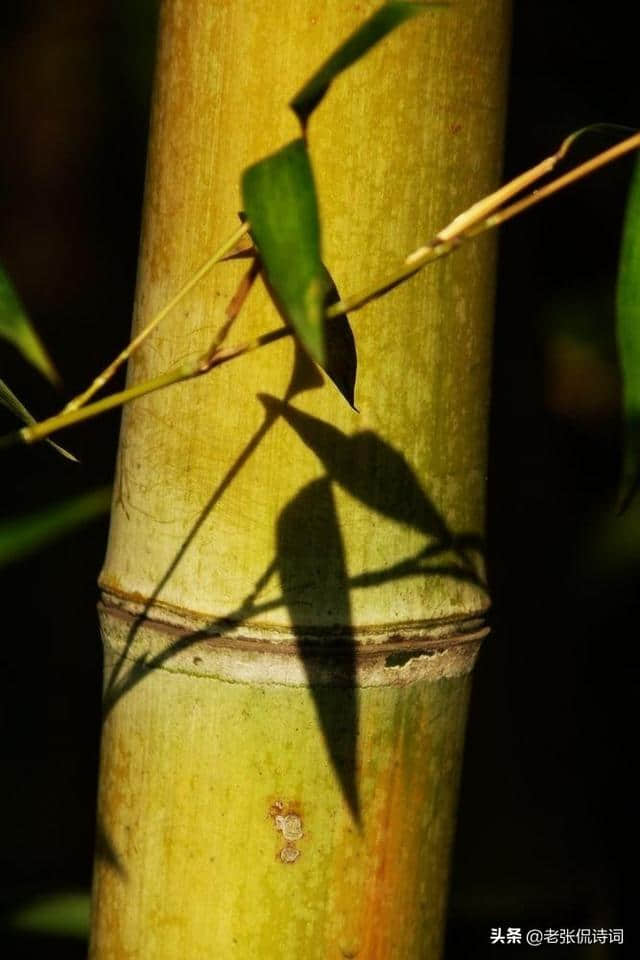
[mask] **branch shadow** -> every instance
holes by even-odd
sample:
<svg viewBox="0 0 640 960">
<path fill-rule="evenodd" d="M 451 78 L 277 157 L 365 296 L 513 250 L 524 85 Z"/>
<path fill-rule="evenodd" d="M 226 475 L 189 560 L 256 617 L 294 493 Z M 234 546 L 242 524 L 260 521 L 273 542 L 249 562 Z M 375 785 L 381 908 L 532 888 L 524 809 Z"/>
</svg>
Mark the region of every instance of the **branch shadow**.
<svg viewBox="0 0 640 960">
<path fill-rule="evenodd" d="M 177 653 L 206 637 L 210 639 L 259 615 L 282 606 L 287 607 L 327 751 L 346 802 L 356 822 L 361 819 L 357 785 L 358 699 L 356 676 L 356 647 L 351 616 L 350 591 L 416 576 L 443 576 L 485 587 L 469 552 L 483 550 L 483 539 L 474 533 L 454 534 L 402 455 L 370 430 L 348 436 L 327 423 L 290 406 L 288 402 L 261 395 L 266 414 L 262 424 L 213 493 L 143 610 L 133 623 L 104 695 L 105 717 L 121 697 Z M 213 508 L 271 426 L 281 415 L 323 464 L 326 475 L 306 485 L 282 510 L 277 522 L 277 554 L 239 607 L 196 631 L 186 632 L 155 657 L 135 659 L 124 675 L 120 675 L 138 629 L 144 623 L 152 605 Z M 336 483 L 372 509 L 427 536 L 428 543 L 414 555 L 387 567 L 349 577 L 331 484 Z M 328 648 L 340 661 L 341 711 L 337 712 L 331 689 L 323 681 L 323 664 Z M 263 603 L 256 602 L 261 591 L 276 571 L 280 577 L 282 596 Z M 287 394 L 292 396 L 309 385 L 303 358 L 295 367 Z M 446 554 L 452 554 L 454 561 L 435 563 Z M 330 627 L 318 628 L 319 619 Z"/>
<path fill-rule="evenodd" d="M 189 531 L 166 570 L 145 602 L 143 609 L 134 621 L 124 647 L 107 680 L 103 702 L 103 711 L 114 699 L 113 693 L 124 664 L 141 624 L 145 622 L 151 609 L 176 570 L 195 538 L 226 491 L 241 471 L 279 417 L 279 411 L 266 411 L 263 421 L 217 486 Z M 354 396 L 357 361 L 355 342 L 349 323 L 347 315 L 342 315 L 338 321 L 327 325 L 325 331 L 326 337 L 327 361 L 325 371 L 354 409 Z M 308 390 L 318 389 L 324 385 L 324 381 L 318 369 L 295 337 L 294 339 L 294 357 L 291 376 L 282 402 L 285 406 L 296 396 Z M 328 291 L 326 301 L 328 306 L 340 300 L 340 294 L 329 272 L 325 267 Z M 283 324 L 288 325 L 285 316 L 262 271 L 262 279 Z M 248 251 L 257 266 L 259 261 L 255 256 L 255 252 Z"/>
<path fill-rule="evenodd" d="M 219 483 L 196 519 L 166 570 L 147 599 L 142 610 L 135 619 L 130 629 L 125 645 L 112 669 L 106 685 L 103 704 L 103 712 L 113 699 L 113 693 L 125 661 L 140 627 L 147 619 L 150 611 L 181 562 L 196 537 L 208 519 L 213 510 L 231 484 L 237 477 L 279 417 L 279 411 L 265 411 L 264 419 Z M 290 381 L 285 394 L 285 403 L 300 393 L 323 386 L 323 380 L 315 366 L 296 341 L 293 367 Z"/>
<path fill-rule="evenodd" d="M 361 807 L 358 789 L 357 754 L 359 736 L 357 654 L 349 592 L 411 577 L 445 576 L 486 589 L 476 558 L 484 545 L 482 537 L 472 532 L 455 533 L 427 494 L 404 456 L 369 429 L 348 436 L 333 426 L 290 405 L 290 400 L 305 390 L 320 386 L 324 380 L 298 346 L 291 378 L 283 400 L 264 394 L 257 395 L 264 406 L 264 419 L 209 498 L 139 615 L 135 617 L 104 690 L 103 713 L 105 719 L 120 699 L 173 656 L 205 638 L 210 640 L 266 612 L 286 607 L 327 752 L 343 797 L 357 826 L 361 824 Z M 195 631 L 184 631 L 160 653 L 131 658 L 132 643 L 155 603 L 218 502 L 280 416 L 320 461 L 325 475 L 307 484 L 281 509 L 276 528 L 277 554 L 239 606 Z M 333 492 L 334 483 L 377 513 L 420 532 L 426 539 L 425 545 L 414 555 L 380 569 L 349 576 Z M 280 577 L 281 596 L 259 603 L 260 594 L 276 571 Z M 325 681 L 327 657 L 338 658 L 339 693 Z M 112 865 L 121 863 L 111 843 L 102 845 Z"/>
<path fill-rule="evenodd" d="M 357 824 L 360 820 L 360 805 L 357 782 L 358 692 L 356 673 L 356 645 L 351 619 L 350 590 L 356 586 L 369 587 L 413 573 L 417 565 L 425 575 L 446 574 L 479 584 L 479 575 L 467 551 L 479 547 L 479 538 L 471 534 L 455 536 L 402 454 L 370 430 L 348 435 L 326 422 L 265 394 L 258 395 L 267 413 L 281 415 L 322 464 L 326 476 L 307 485 L 283 509 L 277 523 L 278 566 L 284 603 L 287 607 L 329 755 L 345 799 Z M 419 553 L 390 568 L 349 580 L 345 563 L 344 547 L 331 486 L 333 481 L 371 509 L 425 535 L 430 541 Z M 333 653 L 340 658 L 343 687 L 340 698 L 341 716 L 337 714 L 333 692 L 320 682 L 322 649 L 308 638 L 318 616 L 334 627 L 322 635 L 329 640 L 332 632 L 339 642 Z M 425 562 L 451 550 L 459 562 L 437 568 Z"/>
</svg>

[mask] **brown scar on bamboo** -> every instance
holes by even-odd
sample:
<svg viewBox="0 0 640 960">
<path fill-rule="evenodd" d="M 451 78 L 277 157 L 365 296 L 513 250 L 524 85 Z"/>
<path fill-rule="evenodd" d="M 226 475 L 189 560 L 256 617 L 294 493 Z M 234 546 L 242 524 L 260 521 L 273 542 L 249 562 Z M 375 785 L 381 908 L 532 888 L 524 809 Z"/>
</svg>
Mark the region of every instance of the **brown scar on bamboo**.
<svg viewBox="0 0 640 960">
<path fill-rule="evenodd" d="M 300 856 L 301 852 L 294 844 L 287 844 L 280 850 L 279 858 L 282 863 L 288 864 L 292 864 L 296 862 Z"/>
<path fill-rule="evenodd" d="M 304 836 L 301 818 L 296 814 L 289 814 L 285 815 L 276 815 L 275 822 L 276 827 L 287 841 L 296 841 L 300 839 Z"/>
<path fill-rule="evenodd" d="M 294 864 L 302 853 L 295 844 L 304 837 L 303 823 L 297 804 L 278 799 L 270 804 L 269 814 L 277 831 L 282 834 L 285 844 L 278 852 L 277 857 L 283 864 Z"/>
</svg>

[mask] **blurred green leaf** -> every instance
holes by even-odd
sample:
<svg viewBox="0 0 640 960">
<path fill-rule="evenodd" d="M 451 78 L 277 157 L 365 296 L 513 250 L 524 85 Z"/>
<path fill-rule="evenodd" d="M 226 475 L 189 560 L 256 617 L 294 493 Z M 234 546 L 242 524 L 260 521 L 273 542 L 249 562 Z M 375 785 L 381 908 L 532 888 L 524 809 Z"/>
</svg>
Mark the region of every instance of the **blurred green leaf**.
<svg viewBox="0 0 640 960">
<path fill-rule="evenodd" d="M 0 380 L 0 403 L 17 416 L 24 423 L 29 425 L 35 423 L 35 419 L 17 397 L 4 381 Z M 74 462 L 79 462 L 75 456 L 64 448 L 50 439 L 44 441 L 64 457 Z"/>
<path fill-rule="evenodd" d="M 62 893 L 39 898 L 23 906 L 10 917 L 10 925 L 12 929 L 28 933 L 85 939 L 89 936 L 90 902 L 90 893 L 80 892 L 76 893 Z"/>
<path fill-rule="evenodd" d="M 0 336 L 13 344 L 23 355 L 27 360 L 52 382 L 56 383 L 59 379 L 56 371 L 40 339 L 33 328 L 16 292 L 4 269 L 0 266 Z"/>
<path fill-rule="evenodd" d="M 637 591 L 637 582 L 638 560 L 640 556 L 640 498 L 636 498 L 630 505 L 623 519 L 613 515 L 608 505 L 598 504 L 581 525 L 581 533 L 576 552 L 579 577 L 598 583 L 607 582 L 615 586 L 616 591 L 627 588 Z"/>
<path fill-rule="evenodd" d="M 298 139 L 245 170 L 242 179 L 242 193 L 245 212 L 251 224 L 251 233 L 259 251 L 267 281 L 285 317 L 312 358 L 322 365 L 325 361 L 324 312 L 328 289 L 326 272 L 321 259 L 319 218 L 313 174 L 304 140 Z"/>
<path fill-rule="evenodd" d="M 88 493 L 62 502 L 25 516 L 0 522 L 0 568 L 23 557 L 76 528 L 92 520 L 109 509 L 112 491 L 107 486 Z"/>
<path fill-rule="evenodd" d="M 619 507 L 622 511 L 628 506 L 637 490 L 640 473 L 640 159 L 636 159 L 626 206 L 622 239 L 617 289 L 617 337 L 623 389 L 624 443 L 623 467 L 619 497 Z"/>
<path fill-rule="evenodd" d="M 341 44 L 295 96 L 290 104 L 304 128 L 310 115 L 322 100 L 334 79 L 342 72 L 357 61 L 390 32 L 405 21 L 430 8 L 447 6 L 447 3 L 405 2 L 387 2 L 381 7 Z"/>
</svg>

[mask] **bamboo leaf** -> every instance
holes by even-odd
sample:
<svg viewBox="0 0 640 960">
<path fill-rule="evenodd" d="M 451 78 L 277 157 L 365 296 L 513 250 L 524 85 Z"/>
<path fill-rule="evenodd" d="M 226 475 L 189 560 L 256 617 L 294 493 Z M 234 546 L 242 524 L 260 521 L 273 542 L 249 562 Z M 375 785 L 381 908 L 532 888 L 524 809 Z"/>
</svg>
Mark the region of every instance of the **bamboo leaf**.
<svg viewBox="0 0 640 960">
<path fill-rule="evenodd" d="M 6 520 L 0 523 L 0 568 L 33 552 L 74 529 L 92 520 L 109 509 L 111 496 L 110 488 L 104 487 L 83 495 L 73 498 L 19 518 Z"/>
<path fill-rule="evenodd" d="M 242 192 L 245 211 L 251 224 L 251 232 L 261 257 L 267 281 L 286 319 L 312 358 L 322 365 L 325 360 L 324 311 L 328 290 L 326 274 L 321 258 L 320 231 L 315 186 L 305 141 L 297 139 L 247 169 L 242 176 Z"/>
<path fill-rule="evenodd" d="M 357 410 L 355 403 L 355 388 L 357 368 L 357 356 L 355 340 L 347 315 L 343 314 L 330 320 L 325 320 L 326 362 L 322 365 L 324 370 L 353 409 Z M 340 301 L 340 296 L 336 286 L 330 274 L 326 271 L 327 282 L 329 289 L 325 302 L 325 308 Z"/>
<path fill-rule="evenodd" d="M 636 160 L 627 201 L 624 222 L 617 287 L 617 339 L 622 378 L 624 430 L 624 448 L 622 474 L 619 495 L 619 510 L 625 510 L 636 493 L 640 479 L 640 160 Z"/>
<path fill-rule="evenodd" d="M 59 379 L 56 371 L 40 339 L 32 326 L 16 291 L 3 268 L 0 265 L 0 336 L 13 344 L 31 364 L 52 382 L 56 383 Z"/>
<path fill-rule="evenodd" d="M 310 115 L 324 97 L 334 79 L 342 72 L 357 61 L 390 32 L 407 20 L 429 8 L 447 6 L 447 3 L 405 2 L 386 2 L 340 45 L 294 97 L 290 104 L 304 128 Z"/>
<path fill-rule="evenodd" d="M 37 421 L 30 413 L 4 381 L 0 380 L 0 403 L 12 412 L 25 424 L 32 424 Z M 65 458 L 77 463 L 78 459 L 71 453 L 64 448 L 53 441 L 49 439 L 45 441 L 49 445 Z"/>
<path fill-rule="evenodd" d="M 90 894 L 82 892 L 69 892 L 40 897 L 18 909 L 9 919 L 11 929 L 27 933 L 83 939 L 87 939 L 89 932 Z"/>
</svg>

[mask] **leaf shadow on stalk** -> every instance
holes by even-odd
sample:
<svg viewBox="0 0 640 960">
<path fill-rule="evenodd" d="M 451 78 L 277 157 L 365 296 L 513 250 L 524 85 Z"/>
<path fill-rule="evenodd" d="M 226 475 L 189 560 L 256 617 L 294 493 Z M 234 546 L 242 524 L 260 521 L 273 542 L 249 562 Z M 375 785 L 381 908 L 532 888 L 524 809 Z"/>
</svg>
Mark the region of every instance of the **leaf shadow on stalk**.
<svg viewBox="0 0 640 960">
<path fill-rule="evenodd" d="M 356 645 L 351 618 L 350 591 L 356 584 L 347 575 L 344 547 L 331 486 L 334 482 L 375 512 L 417 530 L 430 539 L 428 545 L 416 556 L 383 571 L 373 572 L 357 577 L 357 586 L 367 587 L 413 573 L 417 564 L 451 550 L 458 562 L 454 577 L 480 583 L 474 563 L 466 551 L 482 545 L 473 535 L 455 536 L 429 496 L 425 492 L 404 456 L 370 430 L 347 435 L 328 423 L 266 395 L 258 395 L 268 413 L 279 414 L 320 461 L 327 475 L 305 486 L 280 514 L 277 527 L 278 563 L 283 599 L 286 604 L 332 765 L 355 821 L 360 823 L 360 807 L 357 784 L 358 704 Z M 321 681 L 324 663 L 331 654 L 339 660 L 340 712 L 336 708 L 334 692 Z M 321 615 L 330 628 L 313 637 L 313 616 Z"/>
<path fill-rule="evenodd" d="M 356 823 L 360 825 L 360 806 L 357 782 L 358 692 L 356 672 L 356 647 L 352 627 L 350 596 L 343 541 L 329 477 L 322 477 L 306 485 L 283 509 L 277 523 L 277 554 L 283 602 L 287 609 L 330 760 L 346 802 Z M 319 632 L 316 625 L 319 612 L 331 625 Z M 327 661 L 331 664 L 334 682 L 329 686 L 326 679 Z"/>
<path fill-rule="evenodd" d="M 122 697 L 154 669 L 159 668 L 165 660 L 179 650 L 189 646 L 205 635 L 210 636 L 210 630 L 192 634 L 178 640 L 167 653 L 149 661 L 144 656 L 133 661 L 125 671 L 131 648 L 140 629 L 148 618 L 150 611 L 219 501 L 251 457 L 280 415 L 266 410 L 264 419 L 218 484 L 188 532 L 167 568 L 131 625 L 125 643 L 108 676 L 103 697 L 103 721 Z M 295 340 L 293 368 L 285 396 L 286 401 L 307 390 L 319 388 L 324 382 L 318 370 L 299 344 Z M 126 871 L 102 817 L 98 816 L 95 847 L 96 856 L 126 879 Z M 223 622 L 241 623 L 251 616 L 253 596 L 249 595 L 239 609 L 231 613 Z M 267 568 L 254 589 L 255 596 L 271 576 L 272 568 Z"/>
<path fill-rule="evenodd" d="M 112 669 L 107 682 L 103 702 L 103 710 L 110 710 L 120 674 L 139 629 L 201 529 L 205 524 L 214 508 L 241 471 L 279 417 L 279 411 L 267 410 L 261 424 L 216 487 L 190 529 L 166 570 L 145 602 L 143 609 L 134 620 L 123 649 Z M 327 353 L 325 371 L 349 403 L 354 407 L 354 396 L 357 361 L 355 343 L 347 315 L 342 315 L 337 321 L 327 325 L 325 330 Z M 318 369 L 295 337 L 294 354 L 291 376 L 282 403 L 287 404 L 301 393 L 324 386 L 324 381 Z M 328 291 L 326 300 L 327 306 L 340 300 L 340 294 L 329 272 L 325 267 Z M 282 321 L 286 325 L 287 321 L 278 301 L 265 276 L 261 273 L 263 282 Z"/>
<path fill-rule="evenodd" d="M 267 434 L 280 415 L 277 411 L 265 411 L 265 415 L 260 425 L 218 484 L 193 524 L 164 573 L 145 602 L 143 609 L 135 618 L 127 637 L 123 650 L 111 670 L 106 686 L 103 701 L 103 710 L 106 715 L 120 696 L 115 693 L 119 687 L 119 678 L 132 645 L 140 628 L 146 620 L 152 607 L 175 572 L 196 537 L 208 519 L 214 508 L 239 474 Z M 296 341 L 292 373 L 285 395 L 285 402 L 302 392 L 323 386 L 323 380 L 316 367 Z"/>
<path fill-rule="evenodd" d="M 485 588 L 474 554 L 483 549 L 483 539 L 475 533 L 454 533 L 420 483 L 404 456 L 371 431 L 362 431 L 349 436 L 335 427 L 290 405 L 289 400 L 304 390 L 320 385 L 320 374 L 298 348 L 291 380 L 283 400 L 260 394 L 265 411 L 264 420 L 208 500 L 143 609 L 131 624 L 126 643 L 112 670 L 106 686 L 103 708 L 105 718 L 121 698 L 176 654 L 205 638 L 210 641 L 274 609 L 287 608 L 329 759 L 347 805 L 357 825 L 360 821 L 357 763 L 359 728 L 357 670 L 357 645 L 352 621 L 350 591 L 409 578 L 443 576 Z M 154 604 L 214 508 L 266 434 L 281 416 L 321 463 L 325 474 L 305 486 L 283 508 L 276 523 L 277 554 L 238 607 L 195 631 L 182 633 L 160 653 L 131 658 L 131 646 Z M 349 576 L 334 499 L 335 484 L 373 511 L 424 534 L 425 544 L 415 554 L 390 565 Z M 277 571 L 280 578 L 281 596 L 260 601 L 261 590 Z M 332 685 L 326 682 L 327 666 L 332 672 Z M 321 610 L 321 624 L 316 618 Z"/>
<path fill-rule="evenodd" d="M 116 848 L 105 826 L 102 816 L 99 812 L 96 826 L 95 845 L 95 856 L 104 862 L 120 876 L 125 881 L 128 877 L 128 873 Z"/>
<path fill-rule="evenodd" d="M 266 395 L 257 395 L 268 413 L 281 415 L 322 464 L 328 476 L 367 507 L 404 525 L 412 527 L 430 537 L 435 537 L 443 548 L 454 546 L 454 538 L 439 510 L 425 492 L 404 456 L 369 429 L 348 436 L 329 423 Z"/>
</svg>

